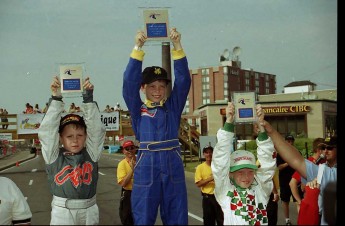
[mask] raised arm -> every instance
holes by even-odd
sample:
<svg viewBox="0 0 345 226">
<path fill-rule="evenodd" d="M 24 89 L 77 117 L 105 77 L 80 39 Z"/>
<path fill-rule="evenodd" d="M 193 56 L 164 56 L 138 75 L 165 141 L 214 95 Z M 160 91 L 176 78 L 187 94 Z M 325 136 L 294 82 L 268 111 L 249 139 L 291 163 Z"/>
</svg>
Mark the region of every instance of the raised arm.
<svg viewBox="0 0 345 226">
<path fill-rule="evenodd" d="M 88 76 L 83 83 L 83 87 L 86 92 L 83 95 L 83 103 L 82 105 L 85 121 L 87 128 L 87 133 L 86 148 L 91 157 L 94 161 L 98 161 L 100 157 L 103 147 L 106 132 L 104 124 L 101 121 L 101 115 L 97 103 L 93 101 L 93 97 L 94 85 L 90 82 L 90 78 Z"/>
<path fill-rule="evenodd" d="M 233 103 L 229 102 L 226 108 L 226 121 L 223 128 L 218 130 L 217 134 L 217 138 L 218 142 L 215 146 L 212 158 L 211 167 L 213 176 L 215 183 L 215 195 L 220 205 L 226 205 L 226 203 L 221 201 L 226 197 L 226 190 L 228 190 L 230 186 L 229 172 L 230 166 L 230 155 L 233 151 L 234 127 L 234 114 L 235 112 Z"/>
<path fill-rule="evenodd" d="M 64 110 L 64 103 L 62 102 L 62 98 L 60 89 L 61 85 L 58 76 L 54 76 L 50 85 L 52 96 L 50 99 L 49 104 L 48 110 L 45 115 L 38 130 L 38 136 L 40 140 L 42 147 L 42 154 L 46 164 L 51 164 L 57 159 L 59 150 L 59 137 L 58 130 L 62 113 Z"/>
<path fill-rule="evenodd" d="M 260 123 L 265 129 L 267 133 L 271 138 L 273 142 L 275 147 L 279 154 L 288 164 L 290 166 L 294 169 L 299 172 L 299 173 L 302 177 L 306 178 L 306 167 L 305 162 L 303 157 L 297 149 L 293 146 L 287 142 L 285 140 L 278 131 L 271 126 L 268 122 L 264 120 L 264 121 Z"/>
</svg>

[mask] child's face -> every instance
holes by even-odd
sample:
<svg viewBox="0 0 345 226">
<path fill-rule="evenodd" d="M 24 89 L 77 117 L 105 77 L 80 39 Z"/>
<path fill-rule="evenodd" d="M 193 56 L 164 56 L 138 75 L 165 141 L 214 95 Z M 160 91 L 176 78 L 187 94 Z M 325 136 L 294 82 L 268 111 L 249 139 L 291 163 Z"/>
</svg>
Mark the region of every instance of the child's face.
<svg viewBox="0 0 345 226">
<path fill-rule="evenodd" d="M 254 180 L 255 170 L 246 168 L 242 169 L 241 169 L 234 172 L 230 173 L 231 178 L 232 177 L 236 184 L 243 188 L 248 188 L 252 184 Z"/>
<path fill-rule="evenodd" d="M 131 147 L 127 147 L 123 149 L 123 152 L 126 158 L 131 159 L 134 157 L 135 157 L 136 148 L 133 146 L 129 146 Z"/>
<path fill-rule="evenodd" d="M 213 151 L 209 150 L 205 150 L 203 153 L 206 161 L 212 161 L 212 159 Z"/>
<path fill-rule="evenodd" d="M 166 94 L 167 85 L 165 80 L 158 80 L 149 84 L 145 84 L 142 90 L 146 96 L 147 99 L 153 102 L 159 102 L 165 98 Z"/>
<path fill-rule="evenodd" d="M 71 152 L 73 153 L 77 153 L 81 151 L 84 148 L 86 140 L 86 133 L 84 128 L 83 127 L 79 127 L 77 128 L 75 124 L 70 124 L 65 126 L 61 134 L 60 135 L 60 141 L 63 145 L 66 150 Z"/>
</svg>

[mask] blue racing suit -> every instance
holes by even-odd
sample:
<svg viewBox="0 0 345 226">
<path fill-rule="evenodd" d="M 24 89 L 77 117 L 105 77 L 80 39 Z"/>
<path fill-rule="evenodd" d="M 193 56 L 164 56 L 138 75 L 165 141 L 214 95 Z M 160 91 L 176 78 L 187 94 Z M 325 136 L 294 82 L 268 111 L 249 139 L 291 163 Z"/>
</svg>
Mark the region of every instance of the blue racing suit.
<svg viewBox="0 0 345 226">
<path fill-rule="evenodd" d="M 187 195 L 183 162 L 180 153 L 180 148 L 178 137 L 181 115 L 184 108 L 191 84 L 191 79 L 189 71 L 187 59 L 183 50 L 172 50 L 172 55 L 174 62 L 174 72 L 175 76 L 173 88 L 171 94 L 161 106 L 154 106 L 146 104 L 141 100 L 140 94 L 142 66 L 144 56 L 144 52 L 140 50 L 133 50 L 130 56 L 129 62 L 124 73 L 123 88 L 123 96 L 132 118 L 132 126 L 137 139 L 140 143 L 137 159 L 134 171 L 134 178 L 132 194 L 131 198 L 134 224 L 139 225 L 155 225 L 159 205 L 161 218 L 164 225 L 188 225 Z"/>
</svg>

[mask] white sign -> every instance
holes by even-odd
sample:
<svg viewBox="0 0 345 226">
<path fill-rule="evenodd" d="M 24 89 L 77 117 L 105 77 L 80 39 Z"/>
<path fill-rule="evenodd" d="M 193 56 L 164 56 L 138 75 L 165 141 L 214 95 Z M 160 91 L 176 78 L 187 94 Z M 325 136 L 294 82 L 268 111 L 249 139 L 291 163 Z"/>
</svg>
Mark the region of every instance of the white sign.
<svg viewBox="0 0 345 226">
<path fill-rule="evenodd" d="M 0 133 L 0 140 L 12 140 L 12 133 Z"/>
<path fill-rule="evenodd" d="M 44 114 L 18 114 L 17 117 L 17 134 L 37 134 L 38 132 L 38 128 L 39 128 L 43 118 Z"/>
<path fill-rule="evenodd" d="M 113 111 L 115 112 L 105 113 L 101 113 L 101 120 L 105 126 L 106 127 L 106 131 L 118 131 L 119 129 L 119 111 Z"/>
<path fill-rule="evenodd" d="M 204 158 L 203 152 L 203 148 L 207 146 L 212 146 L 214 148 L 217 142 L 217 137 L 215 136 L 199 136 L 200 147 L 199 154 L 199 159 L 202 158 Z"/>
</svg>

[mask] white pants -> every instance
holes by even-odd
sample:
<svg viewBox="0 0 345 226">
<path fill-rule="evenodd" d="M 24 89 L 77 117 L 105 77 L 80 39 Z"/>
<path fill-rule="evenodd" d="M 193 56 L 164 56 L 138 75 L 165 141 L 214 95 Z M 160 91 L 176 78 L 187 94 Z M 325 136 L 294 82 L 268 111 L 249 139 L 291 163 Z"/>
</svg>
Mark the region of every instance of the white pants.
<svg viewBox="0 0 345 226">
<path fill-rule="evenodd" d="M 50 225 L 98 225 L 99 223 L 99 210 L 97 204 L 85 209 L 69 209 L 58 206 L 52 204 L 51 219 Z"/>
</svg>

